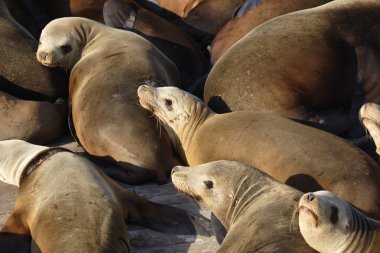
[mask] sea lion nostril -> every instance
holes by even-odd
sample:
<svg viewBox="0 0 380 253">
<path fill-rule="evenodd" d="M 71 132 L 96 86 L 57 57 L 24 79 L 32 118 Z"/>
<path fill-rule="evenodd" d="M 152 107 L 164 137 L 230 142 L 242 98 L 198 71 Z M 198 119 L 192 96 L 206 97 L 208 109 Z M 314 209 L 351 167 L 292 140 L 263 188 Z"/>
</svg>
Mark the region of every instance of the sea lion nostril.
<svg viewBox="0 0 380 253">
<path fill-rule="evenodd" d="M 309 202 L 313 201 L 315 197 L 313 197 L 315 196 L 311 193 L 307 195 L 307 199 Z"/>
<path fill-rule="evenodd" d="M 39 56 L 42 60 L 46 60 L 48 54 L 45 52 L 39 52 L 38 56 L 39 54 Z"/>
<path fill-rule="evenodd" d="M 177 166 L 175 167 L 171 170 L 171 174 L 174 174 L 177 170 L 178 172 L 178 167 Z"/>
</svg>

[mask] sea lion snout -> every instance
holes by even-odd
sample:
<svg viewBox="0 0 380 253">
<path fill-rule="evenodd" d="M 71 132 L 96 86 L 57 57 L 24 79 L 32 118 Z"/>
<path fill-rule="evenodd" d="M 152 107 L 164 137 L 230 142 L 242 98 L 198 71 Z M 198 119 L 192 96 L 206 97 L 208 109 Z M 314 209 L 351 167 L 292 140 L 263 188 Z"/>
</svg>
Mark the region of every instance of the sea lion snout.
<svg viewBox="0 0 380 253">
<path fill-rule="evenodd" d="M 171 171 L 171 175 L 172 175 L 176 172 L 178 171 L 180 166 L 175 166 Z"/>
</svg>

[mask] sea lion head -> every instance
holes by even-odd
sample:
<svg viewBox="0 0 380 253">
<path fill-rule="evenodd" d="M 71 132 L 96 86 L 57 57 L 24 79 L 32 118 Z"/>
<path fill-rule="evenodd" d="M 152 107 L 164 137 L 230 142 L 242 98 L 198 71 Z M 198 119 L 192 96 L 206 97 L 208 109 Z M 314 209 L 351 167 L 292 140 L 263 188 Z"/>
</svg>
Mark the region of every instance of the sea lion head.
<svg viewBox="0 0 380 253">
<path fill-rule="evenodd" d="M 299 202 L 299 225 L 301 233 L 306 241 L 311 247 L 320 252 L 344 252 L 344 251 L 348 245 L 352 247 L 349 242 L 350 235 L 359 229 L 364 229 L 365 226 L 359 222 L 358 217 L 365 217 L 362 214 L 349 204 L 342 199 L 327 191 L 318 191 L 311 193 L 307 193 L 303 195 Z"/>
<path fill-rule="evenodd" d="M 201 109 L 205 107 L 203 101 L 191 94 L 175 87 L 154 87 L 146 85 L 141 85 L 138 89 L 139 103 L 146 109 L 152 112 L 165 124 L 174 130 L 178 134 L 183 126 L 187 124 L 198 113 L 197 109 Z"/>
<path fill-rule="evenodd" d="M 365 103 L 360 109 L 359 114 L 359 118 L 361 122 L 369 132 L 373 139 L 375 143 L 377 148 L 376 152 L 380 155 L 380 106 L 374 103 Z"/>
<path fill-rule="evenodd" d="M 48 67 L 61 67 L 70 71 L 80 57 L 83 46 L 83 36 L 78 35 L 84 32 L 75 23 L 79 21 L 73 22 L 72 18 L 60 18 L 52 21 L 42 30 L 36 55 L 39 62 Z"/>
<path fill-rule="evenodd" d="M 177 166 L 172 169 L 172 181 L 175 187 L 179 190 L 211 210 L 222 222 L 228 228 L 233 210 L 240 206 L 244 206 L 246 200 L 243 196 L 253 184 L 258 183 L 264 185 L 268 183 L 268 176 L 262 172 L 247 165 L 238 162 L 221 160 L 200 165 L 195 167 Z"/>
</svg>

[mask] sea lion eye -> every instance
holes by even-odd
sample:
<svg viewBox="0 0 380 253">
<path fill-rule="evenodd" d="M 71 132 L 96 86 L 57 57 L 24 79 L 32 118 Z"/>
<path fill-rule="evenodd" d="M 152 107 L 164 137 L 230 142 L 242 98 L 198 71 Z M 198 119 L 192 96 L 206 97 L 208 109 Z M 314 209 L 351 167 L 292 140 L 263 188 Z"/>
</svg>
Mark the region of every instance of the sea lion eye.
<svg viewBox="0 0 380 253">
<path fill-rule="evenodd" d="M 206 180 L 204 181 L 203 181 L 206 187 L 209 189 L 213 188 L 213 182 L 211 181 Z"/>
<path fill-rule="evenodd" d="M 64 45 L 60 47 L 62 52 L 64 53 L 62 54 L 67 54 L 71 52 L 72 50 L 72 46 L 70 45 Z"/>
<path fill-rule="evenodd" d="M 331 222 L 335 225 L 338 221 L 339 220 L 338 213 L 339 211 L 337 207 L 336 206 L 332 206 L 331 209 L 331 214 L 330 218 Z"/>
</svg>

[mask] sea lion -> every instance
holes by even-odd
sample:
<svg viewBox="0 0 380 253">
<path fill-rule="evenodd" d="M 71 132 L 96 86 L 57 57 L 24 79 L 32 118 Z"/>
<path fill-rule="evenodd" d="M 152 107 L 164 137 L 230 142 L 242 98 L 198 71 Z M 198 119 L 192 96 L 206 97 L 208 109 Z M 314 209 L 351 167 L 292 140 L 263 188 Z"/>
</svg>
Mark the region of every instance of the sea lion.
<svg viewBox="0 0 380 253">
<path fill-rule="evenodd" d="M 66 78 L 60 70 L 54 69 L 46 69 L 37 62 L 35 58 L 35 52 L 38 43 L 26 29 L 16 22 L 9 12 L 7 7 L 4 2 L 0 0 L 0 28 L 1 32 L 0 41 L 0 118 L 0 140 L 16 138 L 25 140 L 40 144 L 45 144 L 59 137 L 66 130 L 65 125 L 66 107 L 62 104 L 53 104 L 57 99 L 65 95 L 64 89 Z M 17 6 L 18 2 L 12 2 Z"/>
<path fill-rule="evenodd" d="M 34 17 L 30 12 L 23 0 L 4 0 L 4 2 L 7 6 L 10 13 L 15 20 L 33 35 L 33 37 L 38 39 L 41 29 L 38 24 Z"/>
<path fill-rule="evenodd" d="M 304 194 L 299 202 L 299 225 L 301 233 L 308 244 L 317 251 L 323 253 L 350 252 L 361 252 L 374 253 L 379 252 L 380 246 L 380 221 L 374 220 L 367 217 L 358 210 L 340 198 L 326 191 L 317 191 L 319 192 L 308 193 Z"/>
<path fill-rule="evenodd" d="M 67 115 L 66 116 L 67 106 L 65 103 L 52 103 L 45 101 L 32 101 L 20 99 L 0 90 L 0 140 L 16 139 L 20 139 L 34 143 L 48 143 L 52 141 L 63 134 L 66 129 Z"/>
<path fill-rule="evenodd" d="M 365 127 L 369 132 L 376 146 L 376 153 L 380 155 L 380 107 L 378 104 L 372 103 L 365 103 L 361 108 L 359 112 L 359 116 L 360 120 Z"/>
<path fill-rule="evenodd" d="M 218 113 L 242 110 L 247 110 L 273 113 L 292 118 L 316 122 L 329 131 L 354 138 L 364 135 L 364 131 L 360 126 L 357 117 L 360 106 L 365 102 L 373 102 L 380 103 L 380 86 L 376 84 L 380 74 L 377 70 L 380 64 L 378 46 L 380 26 L 376 25 L 380 22 L 380 2 L 376 0 L 363 1 L 359 0 L 336 0 L 321 6 L 287 14 L 268 21 L 254 29 L 231 47 L 211 70 L 205 85 L 204 97 L 209 106 Z"/>
<path fill-rule="evenodd" d="M 228 232 L 221 246 L 216 252 L 262 252 L 315 252 L 305 243 L 299 231 L 291 228 L 292 217 L 302 193 L 275 180 L 266 174 L 255 168 L 234 161 L 217 161 L 194 167 L 175 166 L 172 171 L 172 180 L 175 187 L 211 210 L 225 226 Z"/>
<path fill-rule="evenodd" d="M 242 162 L 258 168 L 280 181 L 296 188 L 304 192 L 326 189 L 334 193 L 365 211 L 372 217 L 380 217 L 380 169 L 376 162 L 363 151 L 342 139 L 329 133 L 303 125 L 277 115 L 247 111 L 216 114 L 198 98 L 175 87 L 162 87 L 156 88 L 144 85 L 139 87 L 138 92 L 140 104 L 145 108 L 153 112 L 162 122 L 177 152 L 190 166 L 194 166 L 213 161 L 225 159 Z"/>
<path fill-rule="evenodd" d="M 321 5 L 331 1 L 331 0 L 267 0 L 263 1 L 247 1 L 245 5 L 240 8 L 236 16 L 225 25 L 217 34 L 212 42 L 210 51 L 211 57 L 211 63 L 214 65 L 218 60 L 228 49 L 249 32 L 256 27 L 269 20 L 278 16 L 288 13 Z"/>
<path fill-rule="evenodd" d="M 223 0 L 186 0 L 182 1 L 164 0 L 156 0 L 157 4 L 164 8 L 169 8 L 169 10 L 174 12 L 178 15 L 181 16 L 186 23 L 200 30 L 214 35 L 230 20 L 231 20 L 236 9 L 243 4 L 247 0 L 231 0 L 227 1 Z"/>
<path fill-rule="evenodd" d="M 135 32 L 141 35 L 152 43 L 168 57 L 178 68 L 180 76 L 180 87 L 186 91 L 193 83 L 206 73 L 206 59 L 205 55 L 194 40 L 177 26 L 139 5 L 135 1 L 127 0 L 109 0 L 104 4 L 103 15 L 105 24 L 109 26 Z"/>
<path fill-rule="evenodd" d="M 35 61 L 35 53 L 38 43 L 28 31 L 14 20 L 3 0 L 0 0 L 0 27 L 2 35 L 0 37 L 0 51 L 1 55 L 0 74 L 0 78 L 1 90 L 23 99 L 34 100 L 45 100 L 53 102 L 62 95 L 65 87 L 65 83 L 64 76 L 59 73 L 57 69 L 46 69 Z"/>
<path fill-rule="evenodd" d="M 167 135 L 164 131 L 160 132 L 155 119 L 149 116 L 148 112 L 139 106 L 136 91 L 138 86 L 143 83 L 154 85 L 159 85 L 165 83 L 178 84 L 178 72 L 176 67 L 166 56 L 147 40 L 135 33 L 112 28 L 88 19 L 76 17 L 68 17 L 54 20 L 49 23 L 41 33 L 40 42 L 37 53 L 37 59 L 45 66 L 59 66 L 70 71 L 70 106 L 75 136 L 77 140 L 90 155 L 97 157 L 104 158 L 126 169 L 122 181 L 133 184 L 141 183 L 156 177 L 159 183 L 166 182 L 170 169 L 180 162 L 176 158 Z"/>
<path fill-rule="evenodd" d="M 160 231 L 168 233 L 194 234 L 195 227 L 191 216 L 179 209 L 151 202 L 123 188 L 110 179 L 95 164 L 80 156 L 76 155 L 65 149 L 57 147 L 47 147 L 34 145 L 18 140 L 0 141 L 0 181 L 19 186 L 19 190 L 14 209 L 1 232 L 25 235 L 31 234 L 31 252 L 130 252 L 130 247 L 126 222 L 136 223 Z"/>
</svg>

